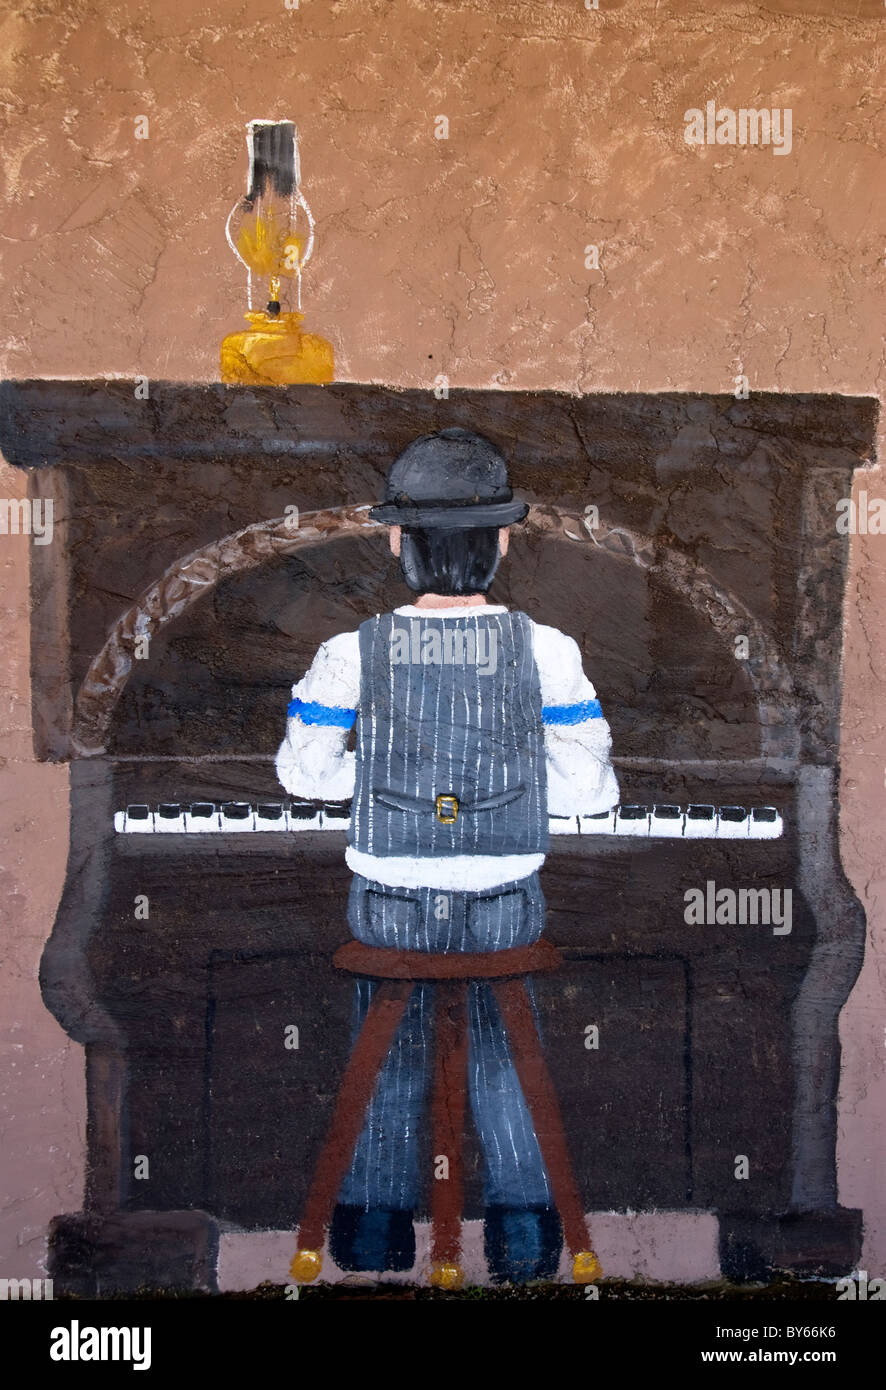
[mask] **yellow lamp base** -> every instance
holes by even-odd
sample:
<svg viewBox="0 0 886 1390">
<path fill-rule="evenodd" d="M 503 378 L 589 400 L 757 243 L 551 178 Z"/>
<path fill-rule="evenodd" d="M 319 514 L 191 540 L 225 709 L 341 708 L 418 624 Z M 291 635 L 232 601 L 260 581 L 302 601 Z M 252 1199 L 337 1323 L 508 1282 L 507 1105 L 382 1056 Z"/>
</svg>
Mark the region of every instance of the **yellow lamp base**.
<svg viewBox="0 0 886 1390">
<path fill-rule="evenodd" d="M 573 1260 L 573 1281 L 578 1284 L 586 1284 L 596 1282 L 602 1275 L 602 1267 L 598 1258 L 592 1250 L 578 1251 Z"/>
<path fill-rule="evenodd" d="M 273 317 L 264 312 L 250 312 L 245 316 L 254 326 L 249 329 L 226 336 L 221 343 L 220 364 L 222 382 L 227 384 L 266 385 L 324 384 L 334 381 L 334 356 L 331 344 L 319 336 L 302 332 L 300 326 L 304 319 L 302 313 L 282 313 Z"/>
<path fill-rule="evenodd" d="M 320 1272 L 322 1263 L 322 1257 L 320 1252 L 309 1250 L 297 1250 L 290 1267 L 290 1275 L 299 1282 L 308 1283 L 312 1282 Z"/>
<path fill-rule="evenodd" d="M 429 1277 L 429 1282 L 432 1287 L 448 1290 L 456 1290 L 462 1287 L 464 1280 L 464 1272 L 460 1266 L 454 1263 L 443 1263 L 432 1266 Z"/>
</svg>

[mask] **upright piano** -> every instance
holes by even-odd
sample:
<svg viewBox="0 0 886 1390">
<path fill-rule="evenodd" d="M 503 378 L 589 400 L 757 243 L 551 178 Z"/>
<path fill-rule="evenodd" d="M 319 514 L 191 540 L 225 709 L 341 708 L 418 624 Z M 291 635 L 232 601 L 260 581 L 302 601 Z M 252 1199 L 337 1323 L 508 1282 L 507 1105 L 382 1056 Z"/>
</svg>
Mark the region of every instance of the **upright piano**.
<svg viewBox="0 0 886 1390">
<path fill-rule="evenodd" d="M 151 383 L 147 401 L 127 382 L 27 382 L 0 387 L 0 447 L 28 473 L 31 496 L 54 499 L 54 543 L 32 548 L 33 713 L 37 756 L 70 764 L 70 850 L 66 884 L 40 972 L 46 1005 L 85 1050 L 89 1119 L 85 1209 L 56 1217 L 50 1240 L 56 1284 L 79 1293 L 153 1285 L 215 1288 L 218 1233 L 295 1227 L 351 1042 L 351 982 L 330 965 L 347 932 L 346 804 L 288 799 L 273 772 L 290 690 L 322 641 L 408 599 L 382 530 L 367 521 L 392 458 L 414 436 L 455 423 L 487 433 L 509 458 L 515 492 L 533 505 L 489 596 L 573 635 L 611 726 L 621 802 L 615 814 L 555 821 L 543 879 L 550 939 L 564 951 L 565 968 L 538 983 L 539 1018 L 587 1211 L 713 1212 L 719 1224 L 721 1271 L 732 1279 L 849 1272 L 859 1255 L 863 1214 L 838 1205 L 835 1156 L 840 1014 L 861 966 L 865 917 L 840 867 L 838 798 L 842 620 L 847 548 L 835 512 L 874 447 L 875 402 L 835 396 L 592 395 L 452 390 L 449 396 L 353 384 L 264 390 Z M 469 1135 L 467 1216 L 482 1213 L 480 1159 Z M 693 895 L 705 905 L 702 922 L 686 908 Z M 791 902 L 780 927 L 768 907 Z"/>
</svg>

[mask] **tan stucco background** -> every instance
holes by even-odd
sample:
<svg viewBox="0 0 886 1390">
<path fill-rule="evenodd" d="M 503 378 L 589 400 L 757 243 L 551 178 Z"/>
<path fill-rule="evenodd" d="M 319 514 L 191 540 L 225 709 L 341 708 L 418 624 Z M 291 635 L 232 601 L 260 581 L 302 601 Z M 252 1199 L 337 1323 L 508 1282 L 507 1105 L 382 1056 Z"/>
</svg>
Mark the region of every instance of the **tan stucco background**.
<svg viewBox="0 0 886 1390">
<path fill-rule="evenodd" d="M 224 243 L 223 220 L 245 182 L 244 122 L 254 117 L 295 119 L 301 132 L 304 188 L 317 220 L 318 244 L 304 284 L 308 324 L 334 341 L 339 379 L 430 387 L 439 371 L 456 387 L 730 391 L 740 371 L 753 389 L 883 395 L 886 214 L 883 107 L 886 10 L 879 0 L 766 0 L 765 5 L 679 0 L 519 3 L 508 0 L 303 0 L 290 11 L 282 0 L 151 1 L 44 0 L 0 10 L 1 157 L 6 199 L 0 243 L 6 316 L 0 339 L 0 371 L 7 376 L 130 376 L 211 381 L 220 337 L 240 324 L 243 276 Z M 84 1149 L 83 1057 L 42 1006 L 35 973 L 63 883 L 67 832 L 67 769 L 34 764 L 29 727 L 27 538 L 0 537 L 3 633 L 0 865 L 5 895 L 2 938 L 3 1153 L 0 1276 L 39 1274 L 48 1218 L 80 1206 Z M 886 591 L 886 537 L 853 537 L 846 610 L 841 815 L 843 863 L 869 915 L 869 947 L 863 974 L 844 1013 L 839 1153 L 840 1201 L 866 1210 L 865 1268 L 886 1276 L 886 1201 L 881 1136 L 886 1107 L 886 861 L 883 700 L 886 640 L 878 619 Z M 711 98 L 728 107 L 791 107 L 794 149 L 784 158 L 765 148 L 687 147 L 682 112 Z M 7 498 L 23 490 L 23 476 L 2 465 L 0 487 Z M 886 480 L 878 469 L 859 479 L 871 496 L 886 496 Z M 583 268 L 586 245 L 600 246 L 600 271 Z M 449 117 L 450 139 L 434 139 L 435 118 Z M 149 117 L 149 139 L 135 140 L 135 117 Z"/>
</svg>

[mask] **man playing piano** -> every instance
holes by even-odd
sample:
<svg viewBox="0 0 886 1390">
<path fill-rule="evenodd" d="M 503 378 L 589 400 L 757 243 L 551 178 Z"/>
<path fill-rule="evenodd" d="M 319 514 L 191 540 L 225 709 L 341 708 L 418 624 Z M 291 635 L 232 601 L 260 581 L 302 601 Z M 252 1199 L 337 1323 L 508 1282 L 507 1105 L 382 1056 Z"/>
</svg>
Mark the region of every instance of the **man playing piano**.
<svg viewBox="0 0 886 1390">
<path fill-rule="evenodd" d="M 611 735 L 573 638 L 485 599 L 499 561 L 508 552 L 509 526 L 523 520 L 529 507 L 513 499 L 504 458 L 486 438 L 454 427 L 413 441 L 392 465 L 384 501 L 369 516 L 390 526 L 390 545 L 415 600 L 322 644 L 304 678 L 293 687 L 285 737 L 277 755 L 277 774 L 288 792 L 301 798 L 353 800 L 346 860 L 354 874 L 347 918 L 354 938 L 368 946 L 427 953 L 488 953 L 529 946 L 543 935 L 546 907 L 538 879 L 549 841 L 549 816 L 592 814 L 616 806 L 619 792 L 610 761 Z M 429 1020 L 435 984 L 416 982 L 380 1072 L 328 1231 L 332 1257 L 343 1270 L 407 1270 L 415 1261 L 413 1214 L 420 1196 L 420 1145 L 434 1060 Z M 563 1237 L 552 1185 L 490 982 L 472 979 L 467 986 L 469 1097 L 485 1163 L 485 1250 L 492 1280 L 524 1281 L 556 1273 Z M 357 1012 L 362 1024 L 378 982 L 357 978 Z M 348 733 L 356 722 L 356 751 L 347 751 Z"/>
</svg>

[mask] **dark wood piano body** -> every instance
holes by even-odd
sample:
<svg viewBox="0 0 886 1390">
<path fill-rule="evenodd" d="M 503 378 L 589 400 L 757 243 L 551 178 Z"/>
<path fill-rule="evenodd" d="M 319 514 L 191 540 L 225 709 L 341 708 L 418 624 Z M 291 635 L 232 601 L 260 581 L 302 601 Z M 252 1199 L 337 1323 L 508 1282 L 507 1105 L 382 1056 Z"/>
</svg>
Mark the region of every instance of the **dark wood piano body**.
<svg viewBox="0 0 886 1390">
<path fill-rule="evenodd" d="M 564 949 L 566 966 L 537 986 L 543 1027 L 587 1210 L 707 1210 L 719 1214 L 723 1272 L 745 1278 L 774 1268 L 845 1273 L 858 1256 L 862 1214 L 837 1206 L 835 1156 L 838 1017 L 861 965 L 865 918 L 839 866 L 837 800 L 841 632 L 847 541 L 835 531 L 835 506 L 873 445 L 874 402 L 832 397 L 599 396 L 453 391 L 449 399 L 358 385 L 266 391 L 152 384 L 149 401 L 135 400 L 132 383 L 5 383 L 0 438 L 6 457 L 30 469 L 32 494 L 55 499 L 55 541 L 32 550 L 34 723 L 38 755 L 72 764 L 69 877 L 41 970 L 46 1001 L 71 1036 L 87 1045 L 89 1164 L 84 1212 L 59 1217 L 53 1231 L 54 1276 L 75 1290 L 157 1283 L 212 1286 L 218 1229 L 279 1229 L 295 1225 L 350 1042 L 351 985 L 329 962 L 346 935 L 344 832 L 208 836 L 114 834 L 113 812 L 133 803 L 281 799 L 272 765 L 290 689 L 323 639 L 407 598 L 381 534 L 342 510 L 377 500 L 390 459 L 414 435 L 455 422 L 489 433 L 511 458 L 515 490 L 535 504 L 529 527 L 516 535 L 492 595 L 576 636 L 612 727 L 623 802 L 778 806 L 785 833 L 773 841 L 555 837 L 543 875 L 551 939 Z M 792 889 L 793 929 L 686 924 L 684 891 L 706 885 Z M 481 1213 L 479 1162 L 469 1138 L 468 1216 Z M 295 504 L 303 517 L 297 545 L 268 523 Z M 130 660 L 136 635 L 152 632 L 147 658 Z M 307 512 L 341 509 L 312 533 Z M 299 1049 L 283 1047 L 289 1024 L 299 1027 Z M 133 1176 L 137 1155 L 149 1157 L 149 1178 Z M 599 1026 L 599 1047 L 585 1048 L 587 1025 Z M 737 1155 L 747 1156 L 749 1177 L 735 1178 Z M 147 921 L 134 915 L 140 894 L 150 903 Z M 734 653 L 740 635 L 750 639 L 747 660 Z"/>
</svg>

